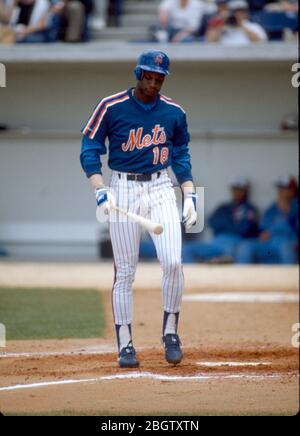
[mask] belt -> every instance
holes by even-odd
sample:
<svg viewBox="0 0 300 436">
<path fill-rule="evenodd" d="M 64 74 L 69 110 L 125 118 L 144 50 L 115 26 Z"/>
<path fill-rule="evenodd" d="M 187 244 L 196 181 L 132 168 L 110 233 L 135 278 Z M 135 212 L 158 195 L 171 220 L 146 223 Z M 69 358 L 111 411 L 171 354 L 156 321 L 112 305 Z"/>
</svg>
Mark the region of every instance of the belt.
<svg viewBox="0 0 300 436">
<path fill-rule="evenodd" d="M 161 173 L 162 172 L 156 172 L 158 173 L 153 173 L 135 174 L 127 174 L 126 176 L 127 180 L 132 181 L 137 181 L 142 182 L 151 181 L 152 179 L 153 174 L 155 174 L 157 175 L 157 179 L 160 177 Z M 121 173 L 118 173 L 119 178 L 121 178 Z"/>
</svg>

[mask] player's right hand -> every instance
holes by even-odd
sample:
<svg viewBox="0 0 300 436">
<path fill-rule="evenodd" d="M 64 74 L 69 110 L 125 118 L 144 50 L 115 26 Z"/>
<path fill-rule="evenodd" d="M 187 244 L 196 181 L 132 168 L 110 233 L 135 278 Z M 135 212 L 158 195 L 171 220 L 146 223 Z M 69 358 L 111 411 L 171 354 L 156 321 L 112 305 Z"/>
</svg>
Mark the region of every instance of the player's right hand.
<svg viewBox="0 0 300 436">
<path fill-rule="evenodd" d="M 105 187 L 100 187 L 95 189 L 96 202 L 98 207 L 106 214 L 109 214 L 110 208 L 116 206 L 116 203 L 114 195 Z"/>
</svg>

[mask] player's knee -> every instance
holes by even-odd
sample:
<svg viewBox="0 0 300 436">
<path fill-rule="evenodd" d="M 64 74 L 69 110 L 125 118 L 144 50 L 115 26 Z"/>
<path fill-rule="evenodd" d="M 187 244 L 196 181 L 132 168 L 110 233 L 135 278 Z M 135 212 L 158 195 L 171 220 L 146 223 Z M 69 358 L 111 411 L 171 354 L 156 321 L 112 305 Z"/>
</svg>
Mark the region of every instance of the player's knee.
<svg viewBox="0 0 300 436">
<path fill-rule="evenodd" d="M 127 266 L 119 267 L 118 266 L 116 277 L 116 282 L 119 283 L 127 284 L 131 285 L 133 281 L 134 281 L 136 268 L 134 266 L 130 265 L 125 265 Z"/>
<path fill-rule="evenodd" d="M 182 272 L 182 264 L 181 260 L 168 260 L 162 265 L 165 274 L 172 274 L 177 273 L 181 274 Z"/>
</svg>

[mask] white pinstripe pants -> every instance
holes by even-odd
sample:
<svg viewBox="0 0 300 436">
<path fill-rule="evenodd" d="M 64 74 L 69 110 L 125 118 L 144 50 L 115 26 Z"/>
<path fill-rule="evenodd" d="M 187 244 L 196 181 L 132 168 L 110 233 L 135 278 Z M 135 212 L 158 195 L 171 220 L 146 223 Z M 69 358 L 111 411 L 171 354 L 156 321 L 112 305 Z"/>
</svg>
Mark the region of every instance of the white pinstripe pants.
<svg viewBox="0 0 300 436">
<path fill-rule="evenodd" d="M 166 170 L 162 170 L 159 179 L 155 173 L 150 181 L 146 182 L 128 181 L 125 173 L 112 172 L 110 187 L 115 196 L 117 204 L 122 208 L 149 218 L 164 225 L 164 232 L 160 235 L 151 234 L 163 272 L 161 287 L 164 310 L 170 313 L 176 313 L 180 311 L 184 281 L 181 260 L 181 235 L 180 220 L 177 208 L 175 195 L 171 181 Z M 132 222 L 125 216 L 115 211 L 110 211 L 110 233 L 116 269 L 112 300 L 115 325 L 132 324 L 132 284 L 134 280 L 139 254 L 139 248 L 142 229 L 139 225 Z"/>
</svg>

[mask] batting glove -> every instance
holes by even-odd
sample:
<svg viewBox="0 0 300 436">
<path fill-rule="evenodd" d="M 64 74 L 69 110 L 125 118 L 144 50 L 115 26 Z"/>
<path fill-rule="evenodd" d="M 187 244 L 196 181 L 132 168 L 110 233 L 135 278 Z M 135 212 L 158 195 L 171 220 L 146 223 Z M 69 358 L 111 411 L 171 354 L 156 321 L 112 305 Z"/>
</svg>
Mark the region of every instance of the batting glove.
<svg viewBox="0 0 300 436">
<path fill-rule="evenodd" d="M 106 214 L 109 214 L 110 208 L 116 206 L 116 203 L 114 195 L 105 187 L 100 187 L 95 189 L 96 202 L 98 207 Z"/>
<path fill-rule="evenodd" d="M 196 225 L 197 217 L 197 210 L 196 206 L 197 194 L 191 192 L 186 194 L 184 198 L 183 217 L 183 223 L 185 226 L 186 230 L 189 230 L 195 223 Z"/>
</svg>

